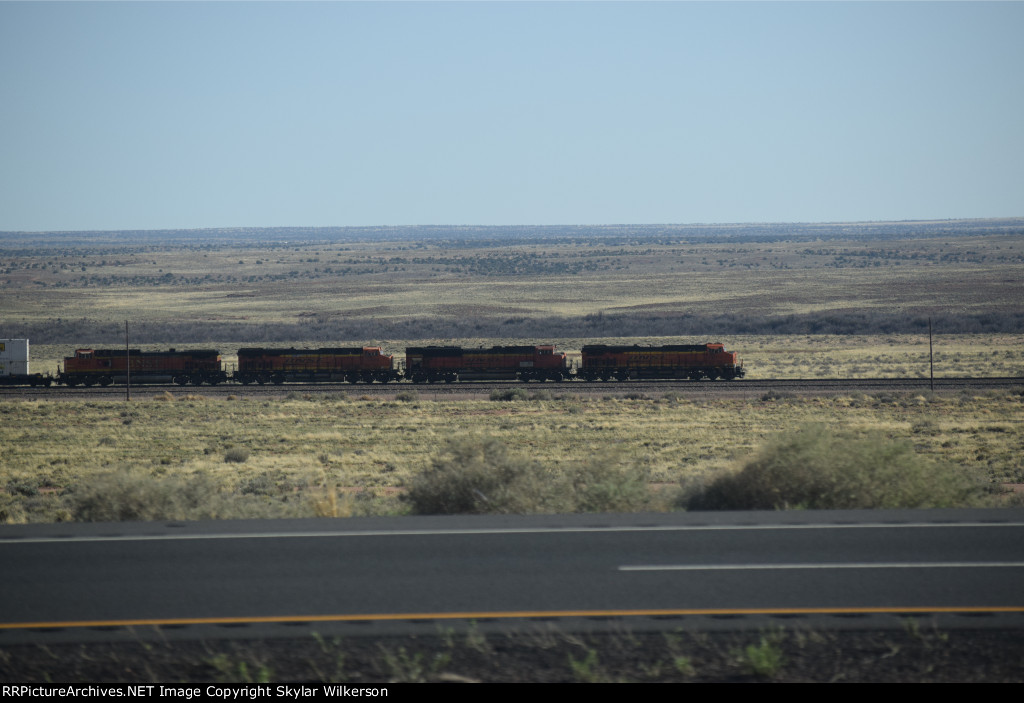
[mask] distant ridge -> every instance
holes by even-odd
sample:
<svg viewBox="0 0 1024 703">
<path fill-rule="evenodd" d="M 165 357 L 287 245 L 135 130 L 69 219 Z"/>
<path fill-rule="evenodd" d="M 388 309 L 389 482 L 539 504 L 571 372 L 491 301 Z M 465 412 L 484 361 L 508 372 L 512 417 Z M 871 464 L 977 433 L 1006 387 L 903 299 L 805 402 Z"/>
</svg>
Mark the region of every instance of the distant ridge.
<svg viewBox="0 0 1024 703">
<path fill-rule="evenodd" d="M 274 242 L 313 243 L 317 242 L 449 240 L 456 241 L 498 241 L 512 239 L 548 240 L 603 239 L 631 241 L 668 239 L 698 242 L 712 240 L 764 242 L 859 237 L 894 239 L 1024 234 L 1024 217 L 1005 218 L 821 223 L 642 224 L 580 225 L 427 225 L 344 227 L 256 227 L 138 230 L 101 230 L 24 232 L 0 231 L 0 247 L 92 245 L 106 243 L 151 245 L 155 243 L 206 240 L 217 243 Z"/>
</svg>

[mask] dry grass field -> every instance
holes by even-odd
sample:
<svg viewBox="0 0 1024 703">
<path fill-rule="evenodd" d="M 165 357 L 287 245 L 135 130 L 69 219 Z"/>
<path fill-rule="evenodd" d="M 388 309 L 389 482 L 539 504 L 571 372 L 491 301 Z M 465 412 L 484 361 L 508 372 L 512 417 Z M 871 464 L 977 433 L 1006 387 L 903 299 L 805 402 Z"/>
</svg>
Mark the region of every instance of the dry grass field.
<svg viewBox="0 0 1024 703">
<path fill-rule="evenodd" d="M 937 334 L 1023 332 L 1024 219 L 971 222 L 812 226 L 536 228 L 510 233 L 501 228 L 431 230 L 424 228 L 381 233 L 360 231 L 230 232 L 53 234 L 45 240 L 0 233 L 0 278 L 6 335 L 46 343 L 105 345 L 120 343 L 124 320 L 132 321 L 136 342 L 166 344 L 345 340 L 378 341 L 433 338 L 612 337 L 814 333 L 922 333 L 933 316 Z"/>
<path fill-rule="evenodd" d="M 409 509 L 399 498 L 404 486 L 441 456 L 450 440 L 498 440 L 510 454 L 537 462 L 554 480 L 601 458 L 642 481 L 649 491 L 644 509 L 667 510 L 676 507 L 681 485 L 698 483 L 747 462 L 765 442 L 803 425 L 819 423 L 860 436 L 877 436 L 910 444 L 923 460 L 960 467 L 990 489 L 1024 481 L 1024 397 L 1002 391 L 978 395 L 882 395 L 826 398 L 760 398 L 695 402 L 671 397 L 625 399 L 544 395 L 539 399 L 520 401 L 438 401 L 410 398 L 386 401 L 362 399 L 356 394 L 312 399 L 297 392 L 280 399 L 210 399 L 197 394 L 178 401 L 165 394 L 137 395 L 134 401 L 14 401 L 1 407 L 0 444 L 5 448 L 0 477 L 0 518 L 7 522 L 129 518 L 133 519 L 378 514 L 398 514 Z"/>
</svg>

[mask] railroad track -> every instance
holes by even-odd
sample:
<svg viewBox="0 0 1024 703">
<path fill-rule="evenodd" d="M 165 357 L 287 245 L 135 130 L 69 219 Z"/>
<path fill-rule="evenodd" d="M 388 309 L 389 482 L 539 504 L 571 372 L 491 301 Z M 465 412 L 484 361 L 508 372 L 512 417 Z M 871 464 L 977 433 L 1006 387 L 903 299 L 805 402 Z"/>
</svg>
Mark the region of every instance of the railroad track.
<svg viewBox="0 0 1024 703">
<path fill-rule="evenodd" d="M 559 383 L 543 382 L 478 381 L 447 384 L 413 384 L 406 382 L 383 384 L 350 384 L 346 383 L 259 385 L 222 384 L 214 386 L 149 385 L 131 387 L 132 399 L 148 399 L 168 392 L 177 398 L 195 394 L 207 397 L 286 397 L 291 394 L 302 396 L 320 397 L 343 393 L 349 397 L 391 398 L 403 391 L 415 391 L 423 399 L 474 399 L 489 397 L 494 390 L 521 389 L 531 394 L 544 392 L 554 397 L 565 395 L 626 397 L 642 394 L 655 398 L 668 393 L 693 396 L 745 397 L 773 392 L 797 395 L 836 395 L 849 393 L 908 392 L 948 392 L 995 390 L 1024 390 L 1024 377 L 943 377 L 932 380 L 925 378 L 791 379 L 748 379 L 731 381 L 643 380 L 597 382 L 568 381 Z M 127 393 L 123 384 L 105 387 L 0 387 L 0 398 L 51 399 L 123 399 Z"/>
</svg>

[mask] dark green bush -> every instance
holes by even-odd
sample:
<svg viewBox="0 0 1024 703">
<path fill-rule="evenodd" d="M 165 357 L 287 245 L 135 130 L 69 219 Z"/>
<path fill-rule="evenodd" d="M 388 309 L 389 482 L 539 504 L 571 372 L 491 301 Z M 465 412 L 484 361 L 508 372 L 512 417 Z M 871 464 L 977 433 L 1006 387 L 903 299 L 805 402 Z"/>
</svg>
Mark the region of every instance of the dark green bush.
<svg viewBox="0 0 1024 703">
<path fill-rule="evenodd" d="M 819 426 L 812 426 L 784 436 L 769 444 L 739 471 L 718 476 L 701 489 L 684 494 L 681 503 L 691 510 L 768 509 L 830 509 L 951 507 L 975 504 L 981 493 L 979 485 L 959 469 L 926 461 L 914 453 L 911 445 L 877 436 L 860 437 L 834 432 Z"/>
</svg>

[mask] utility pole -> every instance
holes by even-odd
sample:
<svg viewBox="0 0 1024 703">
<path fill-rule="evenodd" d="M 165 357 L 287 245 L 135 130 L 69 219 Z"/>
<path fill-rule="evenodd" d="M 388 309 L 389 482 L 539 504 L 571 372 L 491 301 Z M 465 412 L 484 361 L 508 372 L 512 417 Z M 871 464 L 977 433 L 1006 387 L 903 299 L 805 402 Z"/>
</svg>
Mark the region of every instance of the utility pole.
<svg viewBox="0 0 1024 703">
<path fill-rule="evenodd" d="M 125 333 L 126 355 L 126 401 L 131 401 L 130 392 L 130 354 L 128 330 L 128 322 L 126 319 L 125 324 Z"/>
<path fill-rule="evenodd" d="M 932 330 L 932 324 L 931 317 L 928 318 L 929 330 L 929 354 L 930 376 L 930 390 L 934 393 L 934 374 L 933 353 Z"/>
</svg>

